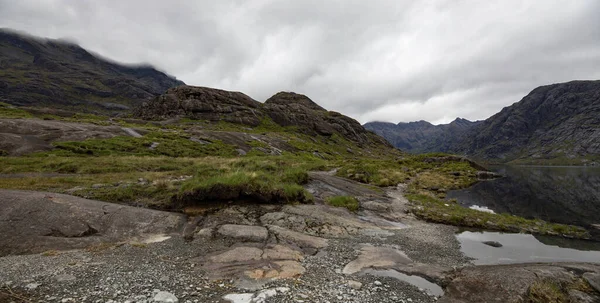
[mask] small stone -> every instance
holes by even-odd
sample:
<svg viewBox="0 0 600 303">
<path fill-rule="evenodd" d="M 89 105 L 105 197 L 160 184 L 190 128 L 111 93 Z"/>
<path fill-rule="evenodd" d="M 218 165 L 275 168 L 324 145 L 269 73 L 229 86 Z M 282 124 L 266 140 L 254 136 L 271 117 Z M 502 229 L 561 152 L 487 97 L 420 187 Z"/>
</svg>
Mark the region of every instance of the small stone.
<svg viewBox="0 0 600 303">
<path fill-rule="evenodd" d="M 376 281 L 375 280 L 374 285 L 379 286 L 383 285 L 382 282 L 378 281 Z"/>
<path fill-rule="evenodd" d="M 360 290 L 362 287 L 362 283 L 357 281 L 351 280 L 350 279 L 347 283 L 347 285 L 351 288 L 356 290 Z"/>
<path fill-rule="evenodd" d="M 498 248 L 503 246 L 502 244 L 496 241 L 483 241 L 482 243 L 489 246 Z"/>
<path fill-rule="evenodd" d="M 34 290 L 42 284 L 40 283 L 30 283 L 26 285 L 25 288 L 29 290 Z"/>
<path fill-rule="evenodd" d="M 174 295 L 171 293 L 164 291 L 159 291 L 153 298 L 153 302 L 170 303 L 175 303 L 179 302 L 178 298 Z"/>
<path fill-rule="evenodd" d="M 55 280 L 58 282 L 65 282 L 72 281 L 76 280 L 76 277 L 72 275 L 66 274 L 63 274 L 55 276 Z"/>
</svg>

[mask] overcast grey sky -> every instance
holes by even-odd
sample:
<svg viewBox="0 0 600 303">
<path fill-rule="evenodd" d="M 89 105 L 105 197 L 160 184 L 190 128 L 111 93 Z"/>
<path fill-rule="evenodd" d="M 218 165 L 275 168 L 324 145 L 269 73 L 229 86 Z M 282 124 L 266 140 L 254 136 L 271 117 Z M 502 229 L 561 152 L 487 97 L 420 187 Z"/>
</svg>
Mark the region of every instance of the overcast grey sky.
<svg viewBox="0 0 600 303">
<path fill-rule="evenodd" d="M 473 120 L 486 118 L 520 99 L 537 86 L 576 79 L 600 79 L 600 1 L 596 0 L 457 0 L 421 1 L 405 0 L 218 0 L 200 1 L 102 0 L 0 0 L 0 26 L 22 30 L 38 36 L 71 39 L 87 49 L 117 61 L 127 63 L 149 63 L 191 85 L 206 86 L 243 92 L 262 102 L 278 91 L 292 91 L 305 94 L 325 108 L 341 112 L 363 122 L 376 120 L 393 122 L 423 120 L 441 124 L 460 117 Z"/>
</svg>

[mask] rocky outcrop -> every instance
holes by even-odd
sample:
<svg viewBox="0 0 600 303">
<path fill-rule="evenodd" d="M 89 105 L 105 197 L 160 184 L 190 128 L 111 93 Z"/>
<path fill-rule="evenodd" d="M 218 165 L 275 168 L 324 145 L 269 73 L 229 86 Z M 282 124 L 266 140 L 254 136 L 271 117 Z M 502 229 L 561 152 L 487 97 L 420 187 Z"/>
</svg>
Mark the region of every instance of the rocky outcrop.
<svg viewBox="0 0 600 303">
<path fill-rule="evenodd" d="M 365 124 L 365 128 L 372 130 L 386 138 L 398 148 L 416 152 L 447 152 L 465 154 L 478 159 L 506 162 L 517 160 L 537 159 L 541 161 L 545 159 L 581 159 L 583 164 L 594 161 L 600 153 L 600 81 L 574 81 L 570 82 L 543 86 L 535 89 L 521 100 L 482 122 L 470 122 L 460 118 L 449 124 L 435 126 L 423 121 L 419 122 L 394 124 L 374 122 Z"/>
<path fill-rule="evenodd" d="M 213 121 L 223 121 L 251 126 L 258 126 L 265 114 L 261 111 L 261 103 L 240 92 L 233 92 L 210 88 L 189 86 L 179 86 L 179 87 L 168 89 L 166 93 L 144 103 L 134 111 L 134 115 L 139 118 L 151 120 L 158 120 L 176 117 L 185 117 L 193 119 Z"/>
<path fill-rule="evenodd" d="M 170 88 L 184 83 L 149 66 L 127 66 L 108 61 L 91 54 L 77 45 L 65 41 L 41 39 L 8 30 L 0 30 L 0 98 L 11 104 L 25 106 L 50 106 L 54 108 L 76 109 L 88 111 L 119 112 L 139 104 L 142 101 L 160 94 Z"/>
<path fill-rule="evenodd" d="M 269 127 L 273 122 L 282 127 L 294 127 L 301 133 L 312 135 L 331 136 L 337 133 L 348 140 L 361 144 L 376 144 L 389 145 L 384 139 L 368 131 L 355 120 L 336 112 L 328 111 L 318 105 L 306 96 L 290 92 L 280 92 L 270 98 L 263 103 L 254 100 L 243 93 L 226 91 L 212 88 L 188 86 L 180 86 L 169 90 L 164 94 L 146 102 L 145 102 L 133 112 L 136 117 L 149 120 L 161 120 L 178 117 L 182 117 L 215 122 L 222 121 L 254 127 L 261 125 Z"/>
</svg>

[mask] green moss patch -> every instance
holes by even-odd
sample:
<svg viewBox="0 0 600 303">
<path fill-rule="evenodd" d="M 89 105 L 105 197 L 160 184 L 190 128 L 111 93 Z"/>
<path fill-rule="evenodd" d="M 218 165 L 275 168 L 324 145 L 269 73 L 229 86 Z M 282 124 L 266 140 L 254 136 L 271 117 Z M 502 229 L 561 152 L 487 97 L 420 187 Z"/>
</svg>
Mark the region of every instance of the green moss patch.
<svg viewBox="0 0 600 303">
<path fill-rule="evenodd" d="M 349 196 L 335 196 L 326 199 L 326 203 L 329 205 L 337 207 L 342 207 L 346 208 L 351 211 L 356 212 L 359 208 L 359 202 L 355 197 Z"/>
</svg>

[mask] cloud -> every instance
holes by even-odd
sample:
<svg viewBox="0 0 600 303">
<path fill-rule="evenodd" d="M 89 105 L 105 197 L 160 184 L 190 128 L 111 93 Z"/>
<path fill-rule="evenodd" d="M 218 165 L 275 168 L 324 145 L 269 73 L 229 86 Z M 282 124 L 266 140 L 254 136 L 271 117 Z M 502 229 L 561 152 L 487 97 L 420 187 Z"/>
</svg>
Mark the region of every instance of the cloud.
<svg viewBox="0 0 600 303">
<path fill-rule="evenodd" d="M 565 2 L 558 0 L 493 0 L 487 1 L 465 0 L 414 1 L 382 0 L 371 1 L 353 0 L 304 1 L 280 0 L 167 1 L 133 0 L 126 1 L 28 0 L 0 0 L 0 26 L 23 30 L 35 35 L 74 40 L 83 47 L 117 61 L 131 63 L 149 63 L 190 84 L 242 91 L 261 102 L 281 90 L 304 93 L 326 108 L 338 111 L 364 122 L 378 120 L 393 122 L 423 120 L 441 123 L 462 117 L 474 120 L 486 118 L 520 99 L 537 86 L 576 79 L 600 79 L 600 32 L 600 1 L 586 0 Z"/>
</svg>

